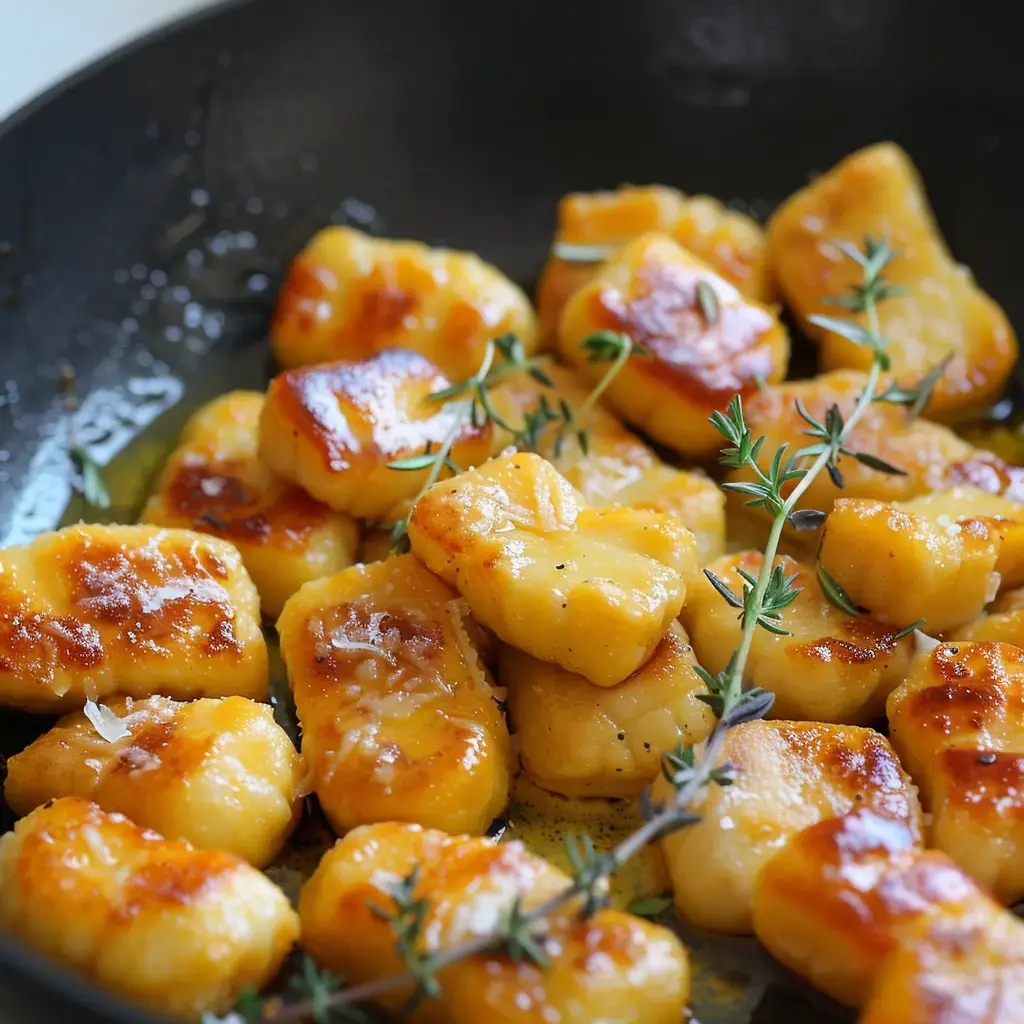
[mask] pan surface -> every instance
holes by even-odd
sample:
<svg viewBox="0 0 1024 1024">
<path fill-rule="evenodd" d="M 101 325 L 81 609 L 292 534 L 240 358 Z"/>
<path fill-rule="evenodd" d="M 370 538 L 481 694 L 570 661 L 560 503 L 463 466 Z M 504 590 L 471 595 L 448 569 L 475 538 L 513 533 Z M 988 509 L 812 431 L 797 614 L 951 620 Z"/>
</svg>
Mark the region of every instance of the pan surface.
<svg viewBox="0 0 1024 1024">
<path fill-rule="evenodd" d="M 0 129 L 0 545 L 56 525 L 68 506 L 66 405 L 58 390 L 63 367 L 74 367 L 80 404 L 75 429 L 108 466 L 116 519 L 131 516 L 166 448 L 190 410 L 216 392 L 263 385 L 271 370 L 264 332 L 275 289 L 290 258 L 316 229 L 330 221 L 477 251 L 523 284 L 532 283 L 546 254 L 558 197 L 566 191 L 655 181 L 719 197 L 762 218 L 805 179 L 859 146 L 891 137 L 917 161 L 949 244 L 1022 328 L 1024 201 L 1015 175 L 1024 155 L 1024 100 L 1017 43 L 1024 13 L 1012 4 L 937 5 L 926 0 L 821 0 L 651 0 L 636 4 L 523 0 L 509 6 L 403 0 L 373 4 L 327 0 L 236 2 L 141 43 L 60 88 Z M 780 974 L 764 989 L 770 966 L 753 944 L 686 935 L 707 967 L 705 1022 L 830 1020 L 836 1013 Z M 0 1019 L 12 1022 L 146 1020 L 0 938 Z M 39 730 L 39 722 L 6 712 L 0 720 L 0 752 L 11 754 Z M 73 498 L 67 516 L 85 515 Z"/>
</svg>

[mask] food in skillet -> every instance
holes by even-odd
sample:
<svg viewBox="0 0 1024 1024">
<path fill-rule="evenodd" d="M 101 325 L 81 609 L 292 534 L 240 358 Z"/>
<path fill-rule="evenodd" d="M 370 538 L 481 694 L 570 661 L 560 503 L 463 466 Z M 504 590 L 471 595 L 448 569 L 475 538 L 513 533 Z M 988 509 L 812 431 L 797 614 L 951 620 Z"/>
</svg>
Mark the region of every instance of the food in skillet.
<svg viewBox="0 0 1024 1024">
<path fill-rule="evenodd" d="M 980 999 L 995 1008 L 985 1021 L 1018 1021 L 1024 929 L 999 903 L 1019 898 L 1015 727 L 1022 649 L 976 640 L 1020 640 L 1022 472 L 926 417 L 953 420 L 999 391 L 1016 344 L 1000 310 L 952 267 L 911 173 L 892 149 L 862 152 L 782 207 L 770 235 L 713 201 L 654 186 L 566 198 L 535 316 L 518 288 L 474 256 L 327 228 L 296 258 L 271 329 L 282 370 L 267 392 L 223 395 L 192 418 L 143 515 L 155 526 L 75 527 L 0 554 L 0 702 L 69 715 L 10 761 L 7 800 L 25 818 L 0 843 L 0 921 L 13 933 L 109 986 L 193 1020 L 201 1010 L 271 1022 L 383 1007 L 420 1021 L 682 1021 L 690 995 L 690 957 L 668 928 L 623 911 L 611 883 L 642 855 L 665 859 L 646 895 L 671 887 L 675 914 L 704 929 L 756 935 L 780 961 L 875 1021 L 967 1019 Z M 626 831 L 627 804 L 610 804 L 610 840 L 568 835 L 564 855 L 539 856 L 519 795 L 528 785 L 572 798 L 632 800 L 642 824 Z M 312 792 L 337 838 L 301 891 L 298 919 L 265 875 Z M 773 303 L 776 273 L 802 329 L 808 312 L 844 318 L 811 325 L 831 373 L 785 383 L 790 341 Z M 274 622 L 301 731 L 301 756 L 265 706 L 269 669 L 258 614 Z M 303 952 L 290 984 L 259 995 L 296 939 Z M 35 870 L 38 845 L 74 900 L 59 902 Z M 804 207 L 846 232 L 838 248 L 809 224 Z M 850 358 L 836 340 L 844 333 L 865 342 Z M 888 710 L 892 744 L 871 726 Z M 912 346 L 911 312 L 926 329 Z"/>
</svg>

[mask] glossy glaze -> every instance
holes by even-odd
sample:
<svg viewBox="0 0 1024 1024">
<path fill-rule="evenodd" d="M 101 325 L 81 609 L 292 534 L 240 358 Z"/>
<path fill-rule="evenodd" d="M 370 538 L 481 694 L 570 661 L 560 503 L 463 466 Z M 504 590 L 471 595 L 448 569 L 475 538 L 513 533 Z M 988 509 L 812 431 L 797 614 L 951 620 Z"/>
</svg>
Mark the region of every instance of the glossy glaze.
<svg viewBox="0 0 1024 1024">
<path fill-rule="evenodd" d="M 267 653 L 259 622 L 259 598 L 236 549 L 227 542 L 188 531 L 159 529 L 151 526 L 109 526 L 87 525 L 41 535 L 29 545 L 0 550 L 0 703 L 50 713 L 81 707 L 87 697 L 99 699 L 116 691 L 142 698 L 158 692 L 177 698 L 238 694 L 261 699 L 267 690 Z"/>
<path fill-rule="evenodd" d="M 885 738 L 871 729 L 805 722 L 757 721 L 738 726 L 727 735 L 719 763 L 733 765 L 733 784 L 723 787 L 713 785 L 698 795 L 691 808 L 702 816 L 698 823 L 663 838 L 661 843 L 671 875 L 677 912 L 695 926 L 735 934 L 747 933 L 753 929 L 752 904 L 758 871 L 802 829 L 862 805 L 906 823 L 916 841 L 921 831 L 921 814 L 915 789 Z M 673 792 L 667 781 L 659 776 L 651 790 L 654 801 L 665 801 Z"/>
<path fill-rule="evenodd" d="M 472 254 L 432 248 L 417 242 L 376 239 L 348 227 L 328 227 L 317 233 L 292 264 L 280 294 L 269 332 L 277 362 L 288 368 L 335 360 L 360 360 L 386 349 L 400 347 L 422 353 L 455 379 L 468 378 L 480 364 L 487 341 L 507 331 L 515 333 L 530 352 L 537 346 L 534 313 L 524 293 L 498 270 Z"/>
<path fill-rule="evenodd" d="M 0 924 L 23 942 L 50 955 L 102 985 L 161 1012 L 185 1020 L 198 1020 L 203 1012 L 225 1013 L 246 987 L 258 988 L 272 979 L 299 932 L 298 919 L 283 893 L 259 872 L 238 858 L 219 851 L 193 849 L 188 843 L 166 841 L 156 833 L 138 828 L 120 814 L 108 814 L 84 799 L 68 797 L 45 804 L 17 823 L 14 830 L 0 837 Z"/>
<path fill-rule="evenodd" d="M 510 758 L 508 732 L 490 676 L 473 643 L 476 628 L 458 594 L 426 570 L 412 555 L 352 568 L 303 588 L 288 604 L 278 623 L 282 651 L 302 730 L 302 749 L 312 768 L 312 782 L 324 812 L 338 833 L 367 822 L 394 820 L 413 821 L 452 831 L 484 832 L 508 801 Z"/>
<path fill-rule="evenodd" d="M 155 830 L 168 839 L 186 839 L 199 848 L 224 850 L 263 868 L 278 854 L 300 815 L 306 766 L 287 735 L 274 721 L 272 708 L 238 696 L 181 703 L 158 696 L 136 701 L 118 696 L 104 703 L 120 721 L 124 735 L 114 740 L 103 737 L 82 711 L 67 715 L 28 747 L 9 760 L 4 796 L 15 813 L 22 816 L 51 799 L 73 795 L 91 800 L 107 811 L 122 813 L 138 825 Z"/>
<path fill-rule="evenodd" d="M 573 295 L 563 312 L 559 328 L 559 353 L 589 380 L 596 381 L 607 367 L 589 362 L 580 345 L 591 332 L 605 330 L 625 333 L 648 349 L 648 356 L 634 355 L 606 391 L 609 404 L 628 422 L 677 451 L 694 456 L 710 455 L 720 447 L 720 436 L 706 421 L 715 409 L 724 408 L 737 393 L 745 397 L 756 390 L 759 382 L 774 382 L 783 379 L 789 360 L 789 338 L 771 310 L 741 295 L 735 287 L 666 235 L 651 232 L 635 239 L 604 264 L 592 280 Z M 700 297 L 700 288 L 713 292 L 716 310 L 710 323 Z"/>
<path fill-rule="evenodd" d="M 141 521 L 165 527 L 187 528 L 225 539 L 236 546 L 260 594 L 262 612 L 268 616 L 277 616 L 289 596 L 308 580 L 331 574 L 353 563 L 358 537 L 357 523 L 345 513 L 334 511 L 267 469 L 257 457 L 259 419 L 265 399 L 261 393 L 237 391 L 223 395 L 199 409 L 189 421 L 141 515 Z"/>
</svg>

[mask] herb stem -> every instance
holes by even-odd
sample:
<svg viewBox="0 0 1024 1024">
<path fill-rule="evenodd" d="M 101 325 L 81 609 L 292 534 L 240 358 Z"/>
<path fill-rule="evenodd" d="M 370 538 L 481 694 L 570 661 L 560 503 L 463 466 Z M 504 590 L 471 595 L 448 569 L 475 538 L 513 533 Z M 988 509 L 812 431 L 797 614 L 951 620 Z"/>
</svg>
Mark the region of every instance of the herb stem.
<svg viewBox="0 0 1024 1024">
<path fill-rule="evenodd" d="M 576 425 L 580 425 L 632 355 L 634 347 L 630 338 L 627 344 L 623 344 L 618 354 L 613 362 L 605 372 L 595 387 L 577 410 L 573 413 L 573 418 Z M 629 336 L 623 335 L 624 340 Z"/>
</svg>

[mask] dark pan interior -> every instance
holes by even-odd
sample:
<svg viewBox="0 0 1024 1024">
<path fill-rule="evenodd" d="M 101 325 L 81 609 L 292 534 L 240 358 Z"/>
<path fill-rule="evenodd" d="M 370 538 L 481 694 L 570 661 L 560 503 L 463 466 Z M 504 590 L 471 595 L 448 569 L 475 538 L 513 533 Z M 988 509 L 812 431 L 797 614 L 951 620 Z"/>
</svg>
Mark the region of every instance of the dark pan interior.
<svg viewBox="0 0 1024 1024">
<path fill-rule="evenodd" d="M 715 195 L 761 217 L 808 177 L 860 145 L 890 137 L 907 148 L 920 167 L 951 248 L 1008 310 L 1019 331 L 1024 324 L 1019 238 L 1024 237 L 1024 201 L 1016 179 L 1024 145 L 1018 44 L 1024 11 L 1011 4 L 937 4 L 928 0 L 649 0 L 633 3 L 519 0 L 516 4 L 258 0 L 230 5 L 128 50 L 57 90 L 0 131 L 0 542 L 55 525 L 67 500 L 57 382 L 63 364 L 74 365 L 90 418 L 91 439 L 110 456 L 162 412 L 156 432 L 168 438 L 190 408 L 217 391 L 262 384 L 270 370 L 263 337 L 271 298 L 286 262 L 314 230 L 331 219 L 479 252 L 525 284 L 536 278 L 550 237 L 556 200 L 564 191 L 658 181 Z M 7 1021 L 109 1021 L 113 1003 L 0 939 L 0 1019 Z M 10 713 L 0 720 L 0 751 L 15 751 L 38 725 Z M 775 995 L 745 1020 L 803 1020 L 786 998 Z"/>
</svg>

